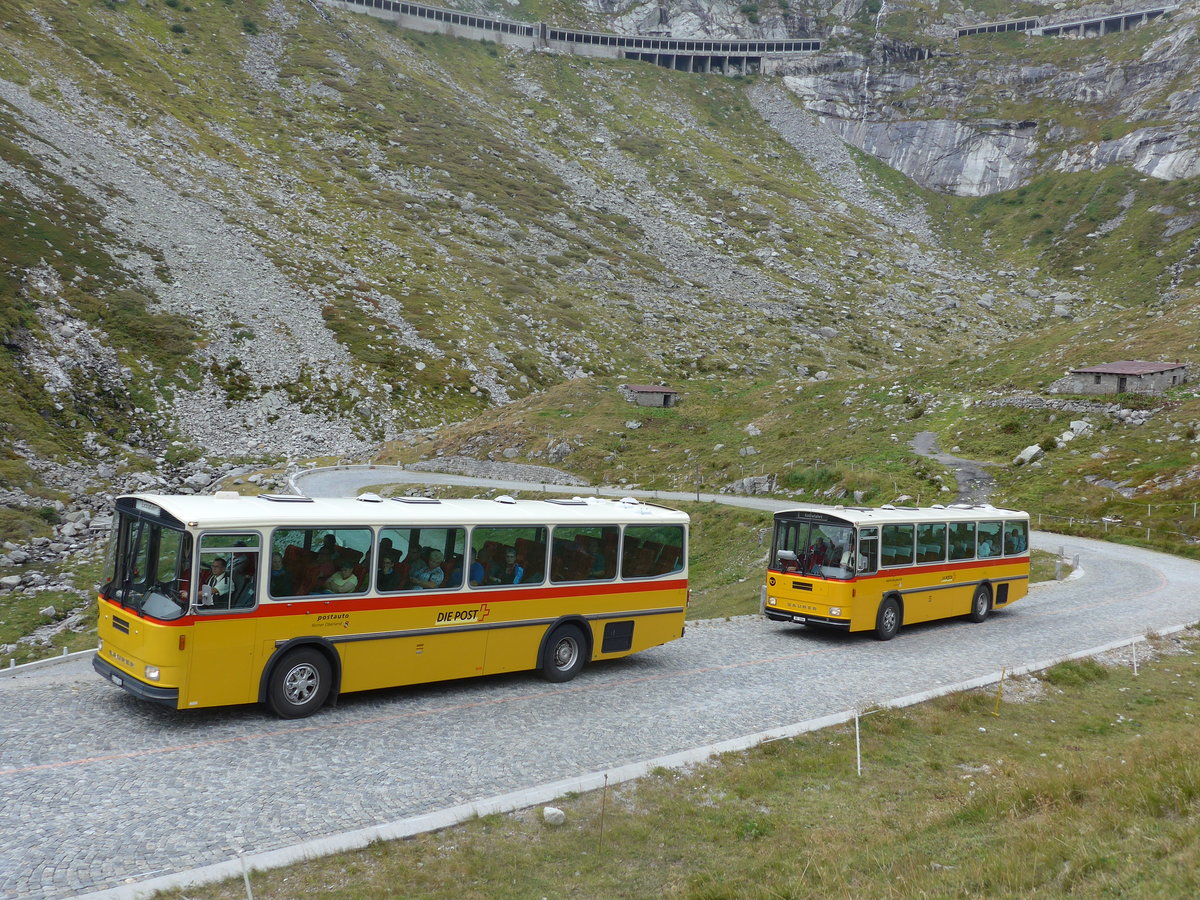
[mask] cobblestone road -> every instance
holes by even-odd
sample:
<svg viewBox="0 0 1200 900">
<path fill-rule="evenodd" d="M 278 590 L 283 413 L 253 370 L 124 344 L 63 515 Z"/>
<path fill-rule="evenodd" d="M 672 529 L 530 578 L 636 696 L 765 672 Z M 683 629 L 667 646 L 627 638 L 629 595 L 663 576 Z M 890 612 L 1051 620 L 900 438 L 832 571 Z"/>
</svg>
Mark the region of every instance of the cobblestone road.
<svg viewBox="0 0 1200 900">
<path fill-rule="evenodd" d="M 60 898 L 224 861 L 239 853 L 264 851 L 726 740 L 1036 662 L 1200 619 L 1200 564 L 1159 554 L 1079 539 L 1035 535 L 1035 545 L 1078 555 L 1086 574 L 1080 579 L 1037 587 L 1028 597 L 980 625 L 954 621 L 905 629 L 892 643 L 780 625 L 751 617 L 689 624 L 685 639 L 620 661 L 594 665 L 569 684 L 551 685 L 524 674 L 352 695 L 311 719 L 283 722 L 254 707 L 178 712 L 141 703 L 92 674 L 87 659 L 0 676 L 0 898 Z"/>
</svg>

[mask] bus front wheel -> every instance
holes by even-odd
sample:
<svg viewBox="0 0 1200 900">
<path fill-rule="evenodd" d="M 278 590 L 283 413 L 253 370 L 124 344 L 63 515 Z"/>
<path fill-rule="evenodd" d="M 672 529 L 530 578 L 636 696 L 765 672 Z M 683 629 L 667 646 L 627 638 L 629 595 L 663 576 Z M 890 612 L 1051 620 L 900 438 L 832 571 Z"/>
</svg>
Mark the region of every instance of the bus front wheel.
<svg viewBox="0 0 1200 900">
<path fill-rule="evenodd" d="M 901 612 L 899 604 L 894 597 L 888 597 L 881 603 L 877 615 L 877 622 L 874 631 L 874 636 L 881 641 L 888 641 L 895 637 L 900 627 L 901 621 Z"/>
<path fill-rule="evenodd" d="M 564 624 L 554 630 L 546 643 L 540 668 L 542 676 L 550 682 L 565 682 L 574 678 L 583 667 L 585 660 L 586 646 L 583 633 L 576 625 Z"/>
<path fill-rule="evenodd" d="M 988 617 L 991 607 L 991 593 L 989 589 L 986 585 L 979 585 L 974 595 L 971 611 L 968 615 L 969 620 L 977 623 L 982 622 Z"/>
<path fill-rule="evenodd" d="M 309 716 L 323 705 L 329 694 L 332 677 L 330 664 L 323 654 L 313 648 L 301 648 L 287 654 L 276 666 L 272 674 L 268 691 L 268 701 L 271 708 L 279 717 L 289 719 Z"/>
</svg>

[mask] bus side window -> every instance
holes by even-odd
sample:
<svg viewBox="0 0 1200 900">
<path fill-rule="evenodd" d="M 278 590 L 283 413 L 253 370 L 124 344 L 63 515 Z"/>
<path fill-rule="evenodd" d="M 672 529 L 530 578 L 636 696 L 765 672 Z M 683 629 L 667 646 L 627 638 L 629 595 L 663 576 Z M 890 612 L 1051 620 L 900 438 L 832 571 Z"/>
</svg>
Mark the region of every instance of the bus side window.
<svg viewBox="0 0 1200 900">
<path fill-rule="evenodd" d="M 974 522 L 957 522 L 950 524 L 949 535 L 949 555 L 951 560 L 956 561 L 965 560 L 974 558 L 976 538 Z"/>
<path fill-rule="evenodd" d="M 472 587 L 539 584 L 544 580 L 544 550 L 547 538 L 547 528 L 539 526 L 476 526 L 471 534 L 468 582 Z"/>
<path fill-rule="evenodd" d="M 220 610 L 248 609 L 256 606 L 257 598 L 255 588 L 258 580 L 260 540 L 258 533 L 208 533 L 203 536 L 200 546 L 200 586 L 197 598 L 199 607 Z"/>
<path fill-rule="evenodd" d="M 917 562 L 922 563 L 928 563 L 941 562 L 945 560 L 946 523 L 921 524 L 917 530 Z"/>
<path fill-rule="evenodd" d="M 862 528 L 860 532 L 858 549 L 857 570 L 858 574 L 870 574 L 877 571 L 878 549 L 878 534 L 876 528 Z"/>
<path fill-rule="evenodd" d="M 363 592 L 368 586 L 372 551 L 372 535 L 369 529 L 362 527 L 345 528 L 308 527 L 304 528 L 276 528 L 272 537 L 272 597 L 308 596 L 322 594 L 346 594 Z M 273 563 L 277 553 L 281 567 L 278 571 Z"/>
<path fill-rule="evenodd" d="M 630 526 L 625 527 L 621 555 L 621 578 L 651 577 L 682 570 L 684 557 L 684 529 L 679 526 Z"/>
<path fill-rule="evenodd" d="M 1002 522 L 979 522 L 977 532 L 977 554 L 979 558 L 990 558 L 1000 555 L 1001 549 L 1001 534 Z"/>
<path fill-rule="evenodd" d="M 1004 535 L 1004 555 L 1012 555 L 1024 553 L 1028 549 L 1027 526 L 1026 522 L 1014 522 L 1009 525 Z"/>
<path fill-rule="evenodd" d="M 914 557 L 914 542 L 915 526 L 911 524 L 882 525 L 883 566 L 912 565 Z"/>
<path fill-rule="evenodd" d="M 620 529 L 616 526 L 555 526 L 551 544 L 551 580 L 556 583 L 591 580 L 606 580 L 616 577 L 615 551 Z M 673 550 L 654 544 L 658 549 L 654 561 L 655 571 L 648 574 L 658 574 L 674 569 L 676 560 Z"/>
</svg>

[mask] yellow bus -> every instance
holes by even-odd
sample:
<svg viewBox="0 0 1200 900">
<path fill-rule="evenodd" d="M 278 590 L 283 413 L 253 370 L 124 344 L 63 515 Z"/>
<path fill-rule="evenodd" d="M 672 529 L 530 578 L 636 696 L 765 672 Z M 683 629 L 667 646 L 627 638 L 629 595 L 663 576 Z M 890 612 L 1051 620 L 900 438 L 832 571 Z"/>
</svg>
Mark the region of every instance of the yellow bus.
<svg viewBox="0 0 1200 900">
<path fill-rule="evenodd" d="M 569 681 L 589 661 L 622 657 L 682 637 L 687 599 L 687 514 L 631 499 L 457 500 L 394 498 L 315 499 L 284 495 L 245 497 L 226 492 L 210 496 L 129 495 L 117 498 L 105 580 L 99 595 L 99 649 L 92 664 L 100 675 L 138 697 L 180 709 L 263 702 L 284 719 L 306 716 L 349 692 L 538 668 L 549 681 Z"/>
<path fill-rule="evenodd" d="M 882 642 L 894 638 L 900 626 L 961 615 L 981 623 L 993 609 L 1006 607 L 1027 594 L 1029 576 L 1028 513 L 986 506 L 888 507 L 814 507 L 782 511 L 775 514 L 773 547 L 762 598 L 763 613 L 770 620 L 836 628 L 849 631 L 871 631 Z"/>
</svg>

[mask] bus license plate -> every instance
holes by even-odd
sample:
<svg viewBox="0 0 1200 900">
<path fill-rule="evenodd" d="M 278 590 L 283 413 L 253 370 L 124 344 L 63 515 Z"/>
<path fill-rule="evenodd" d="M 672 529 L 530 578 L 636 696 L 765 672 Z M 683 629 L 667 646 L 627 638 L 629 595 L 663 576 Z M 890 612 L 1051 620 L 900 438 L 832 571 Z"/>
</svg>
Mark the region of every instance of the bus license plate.
<svg viewBox="0 0 1200 900">
<path fill-rule="evenodd" d="M 110 675 L 110 678 L 113 683 L 118 686 L 123 686 L 123 680 L 120 676 L 113 674 L 115 675 Z"/>
<path fill-rule="evenodd" d="M 806 618 L 804 616 L 800 616 L 796 615 L 797 616 L 793 616 L 793 622 L 795 623 L 802 624 L 806 622 Z"/>
</svg>

